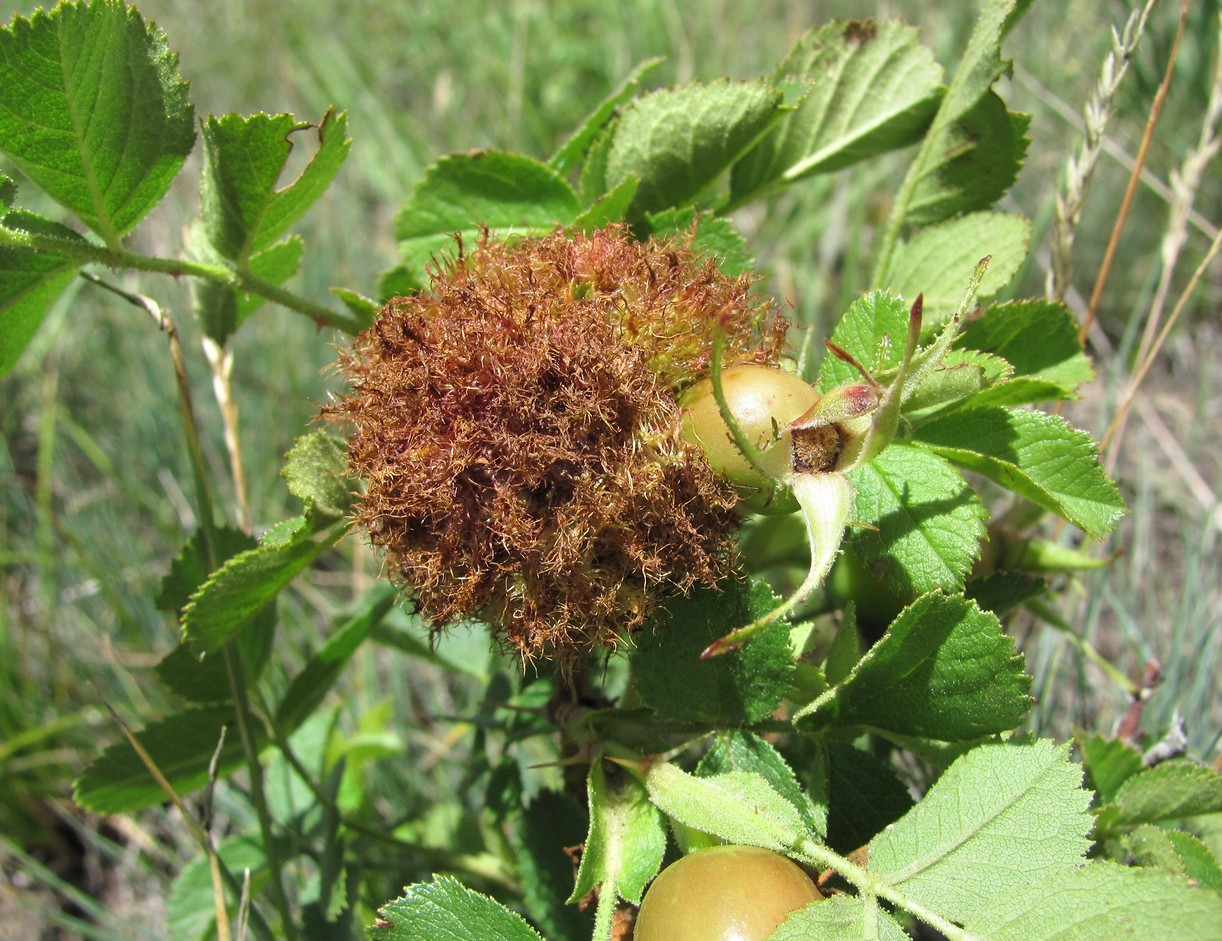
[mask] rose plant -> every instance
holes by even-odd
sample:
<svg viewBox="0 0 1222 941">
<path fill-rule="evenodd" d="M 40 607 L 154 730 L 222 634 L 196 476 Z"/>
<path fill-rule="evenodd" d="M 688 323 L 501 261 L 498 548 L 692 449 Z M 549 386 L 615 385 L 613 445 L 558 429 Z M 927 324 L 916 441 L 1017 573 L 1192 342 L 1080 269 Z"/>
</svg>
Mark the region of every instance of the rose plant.
<svg viewBox="0 0 1222 941">
<path fill-rule="evenodd" d="M 240 920 L 256 938 L 486 939 L 626 939 L 641 900 L 641 939 L 683 937 L 670 921 L 689 911 L 691 937 L 715 937 L 723 901 L 769 904 L 776 864 L 810 887 L 771 909 L 763 938 L 1012 939 L 1216 938 L 1222 919 L 1222 872 L 1190 820 L 1222 809 L 1222 777 L 1185 756 L 1146 765 L 1127 742 L 1084 732 L 1076 761 L 1068 745 L 1021 735 L 1031 682 L 1003 620 L 1048 590 L 1020 565 L 981 568 L 999 495 L 1030 508 L 1030 535 L 1050 516 L 1101 540 L 1125 511 L 1091 438 L 1055 413 L 1092 375 L 1070 311 L 1054 300 L 996 301 L 1025 262 L 1032 223 L 993 208 L 1020 172 L 1028 122 L 1001 99 L 1002 41 L 1027 4 L 985 0 L 961 61 L 947 73 L 907 24 L 839 21 L 807 31 L 770 77 L 641 90 L 643 70 L 597 107 L 550 160 L 497 150 L 446 155 L 427 169 L 395 218 L 400 257 L 379 283 L 306 299 L 286 287 L 309 249 L 290 229 L 327 189 L 351 147 L 344 113 L 197 117 L 164 33 L 120 0 L 82 0 L 16 19 L 0 32 L 0 149 L 17 179 L 0 178 L 0 368 L 10 369 L 61 293 L 80 272 L 174 327 L 153 298 L 108 284 L 113 269 L 194 279 L 198 323 L 216 351 L 269 301 L 337 334 L 344 392 L 321 408 L 319 427 L 287 430 L 284 476 L 302 511 L 255 536 L 218 514 L 179 348 L 175 353 L 199 522 L 166 575 L 159 603 L 181 627 L 181 644 L 157 670 L 184 707 L 111 744 L 78 778 L 76 802 L 101 814 L 129 813 L 237 778 L 253 822 L 245 833 L 216 833 L 187 813 L 203 862 L 172 900 L 178 914 L 205 912 L 192 937 L 233 937 Z M 452 625 L 481 624 L 509 666 L 472 722 L 478 742 L 461 786 L 484 796 L 476 850 L 427 842 L 423 811 L 363 803 L 329 696 L 351 658 L 406 607 L 443 660 Z M 906 148 L 906 169 L 875 243 L 872 275 L 837 321 L 820 367 L 794 350 L 811 342 L 760 289 L 732 212 L 786 187 Z M 376 547 L 387 577 L 354 603 L 329 640 L 275 679 L 276 597 L 296 579 L 364 539 Z M 127 238 L 163 197 L 194 146 L 201 150 L 200 219 L 181 255 L 143 255 Z M 265 776 L 275 763 L 310 796 L 301 814 L 287 817 L 269 796 Z M 381 839 L 413 882 L 395 897 L 378 896 Z M 750 864 L 675 890 L 678 873 L 720 857 Z M 63 210 L 54 217 L 19 208 L 26 187 L 41 191 Z M 291 151 L 309 139 L 314 152 L 295 180 L 280 181 Z M 307 729 L 320 745 L 305 761 L 294 744 Z"/>
</svg>

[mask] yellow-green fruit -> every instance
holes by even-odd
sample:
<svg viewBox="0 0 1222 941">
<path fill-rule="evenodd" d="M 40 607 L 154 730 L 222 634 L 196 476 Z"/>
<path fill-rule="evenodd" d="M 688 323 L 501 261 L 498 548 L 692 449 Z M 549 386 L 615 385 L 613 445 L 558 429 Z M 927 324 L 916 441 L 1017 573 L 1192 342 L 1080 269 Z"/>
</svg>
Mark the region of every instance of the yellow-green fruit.
<svg viewBox="0 0 1222 941">
<path fill-rule="evenodd" d="M 724 845 L 699 850 L 682 858 L 659 874 L 646 892 L 635 924 L 634 941 L 765 941 L 790 913 L 823 897 L 802 869 L 785 857 L 757 847 Z"/>
<path fill-rule="evenodd" d="M 742 364 L 725 369 L 721 375 L 721 383 L 729 410 L 747 439 L 760 449 L 763 473 L 751 464 L 734 443 L 729 428 L 722 419 L 710 380 L 705 379 L 692 388 L 683 399 L 683 432 L 686 440 L 701 447 L 713 469 L 748 493 L 767 493 L 790 473 L 792 440 L 787 425 L 808 411 L 819 400 L 819 393 L 809 384 L 793 374 L 777 368 L 750 364 Z"/>
</svg>

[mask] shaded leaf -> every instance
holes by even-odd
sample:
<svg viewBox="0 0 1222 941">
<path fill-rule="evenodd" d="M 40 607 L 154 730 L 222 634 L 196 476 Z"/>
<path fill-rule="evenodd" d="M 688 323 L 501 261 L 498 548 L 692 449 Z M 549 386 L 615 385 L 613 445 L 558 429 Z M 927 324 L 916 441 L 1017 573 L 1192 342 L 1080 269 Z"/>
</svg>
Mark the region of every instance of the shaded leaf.
<svg viewBox="0 0 1222 941">
<path fill-rule="evenodd" d="M 835 851 L 846 854 L 866 845 L 871 839 L 913 807 L 913 799 L 891 765 L 870 753 L 849 745 L 834 743 L 827 746 L 828 802 L 829 806 L 827 844 Z"/>
<path fill-rule="evenodd" d="M 202 787 L 207 781 L 209 764 L 220 740 L 222 728 L 235 722 L 232 706 L 213 706 L 184 711 L 150 724 L 137 733 L 137 737 L 156 765 L 178 794 L 182 795 Z M 128 813 L 163 802 L 168 799 L 128 741 L 124 740 L 110 746 L 90 764 L 74 784 L 74 798 L 79 805 L 100 814 Z M 239 736 L 232 729 L 226 734 L 218 765 L 218 775 L 224 777 L 242 764 L 243 754 Z"/>
<path fill-rule="evenodd" d="M 913 225 L 926 225 L 992 206 L 1013 184 L 1023 164 L 1029 142 L 1026 135 L 1031 119 L 1030 115 L 1008 111 L 1003 101 L 991 91 L 958 120 L 942 129 L 930 144 L 930 157 L 922 166 L 922 173 L 908 206 L 906 221 Z"/>
<path fill-rule="evenodd" d="M 1081 385 L 1094 379 L 1094 371 L 1078 337 L 1079 328 L 1073 315 L 1063 304 L 1042 299 L 991 305 L 965 326 L 955 344 L 957 348 L 981 351 L 1001 357 L 1013 366 L 1016 375 L 1055 383 L 1067 393 L 1073 393 Z"/>
<path fill-rule="evenodd" d="M 1097 792 L 1100 803 L 1110 803 L 1124 782 L 1144 769 L 1141 751 L 1119 740 L 1096 734 L 1079 734 L 1076 742 L 1086 769 L 1089 783 Z"/>
<path fill-rule="evenodd" d="M 647 627 L 641 632 L 633 658 L 633 680 L 643 702 L 667 720 L 733 725 L 752 724 L 770 715 L 788 689 L 793 667 L 788 625 L 778 622 L 739 650 L 703 661 L 699 655 L 711 642 L 767 613 L 777 605 L 777 598 L 763 581 L 747 586 L 732 580 L 715 589 L 697 589 L 689 596 L 669 599 Z"/>
<path fill-rule="evenodd" d="M 1099 811 L 1099 826 L 1104 829 L 1141 823 L 1151 823 L 1222 812 L 1222 775 L 1188 759 L 1171 759 L 1130 776 L 1119 786 L 1113 799 Z"/>
<path fill-rule="evenodd" d="M 938 588 L 950 591 L 960 591 L 986 533 L 986 510 L 960 473 L 943 458 L 906 444 L 892 444 L 871 462 L 848 475 L 853 485 L 851 548 L 870 573 L 901 598 L 910 599 Z"/>
</svg>

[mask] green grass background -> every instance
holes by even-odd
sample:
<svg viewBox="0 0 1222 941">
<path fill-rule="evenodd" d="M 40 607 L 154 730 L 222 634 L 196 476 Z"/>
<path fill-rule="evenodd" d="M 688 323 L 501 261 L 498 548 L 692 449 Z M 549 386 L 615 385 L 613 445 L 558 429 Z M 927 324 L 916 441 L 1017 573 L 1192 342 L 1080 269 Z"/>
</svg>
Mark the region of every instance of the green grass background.
<svg viewBox="0 0 1222 941">
<path fill-rule="evenodd" d="M 156 819 L 129 823 L 158 847 L 137 852 L 139 837 L 83 822 L 67 806 L 68 785 L 102 743 L 118 738 L 103 701 L 134 722 L 157 715 L 166 702 L 149 668 L 176 643 L 174 627 L 151 603 L 161 576 L 193 522 L 188 472 L 165 340 L 146 316 L 82 282 L 61 301 L 0 393 L 0 869 L 25 872 L 31 931 L 85 931 L 63 899 L 91 915 L 99 938 L 156 937 L 160 908 L 149 901 L 189 851 Z M 954 63 L 972 27 L 974 4 L 633 0 L 607 2 L 314 0 L 143 0 L 139 8 L 169 34 L 199 113 L 285 111 L 316 120 L 332 105 L 350 112 L 351 156 L 336 184 L 301 226 L 308 250 L 295 290 L 322 300 L 332 284 L 374 294 L 377 275 L 395 260 L 391 221 L 403 197 L 433 158 L 450 151 L 497 146 L 545 158 L 589 110 L 644 58 L 665 56 L 653 84 L 767 74 L 804 29 L 833 17 L 901 17 L 916 25 L 944 64 Z M 1117 472 L 1133 512 L 1112 542 L 1125 553 L 1109 571 L 1071 583 L 1060 607 L 1078 632 L 1130 676 L 1156 656 L 1167 678 L 1147 706 L 1146 726 L 1157 731 L 1178 707 L 1197 753 L 1212 761 L 1222 723 L 1218 515 L 1187 492 L 1186 464 L 1212 495 L 1222 483 L 1222 389 L 1218 369 L 1222 272 L 1208 278 L 1142 396 L 1162 425 L 1133 420 Z M 823 332 L 867 274 L 870 225 L 881 217 L 904 162 L 902 154 L 838 176 L 809 181 L 738 216 L 770 291 L 792 305 L 794 317 Z M 1052 201 L 1066 156 L 1081 138 L 1075 121 L 1128 4 L 1103 0 L 1064 4 L 1038 1 L 1007 42 L 1017 73 L 1001 88 L 1011 107 L 1034 114 L 1029 164 L 1004 205 L 1036 220 L 1036 250 L 1016 294 L 1041 292 Z M 335 355 L 332 340 L 298 317 L 268 306 L 234 338 L 234 376 L 255 523 L 266 526 L 293 510 L 278 472 L 282 456 L 335 384 L 323 371 Z M 347 721 L 395 738 L 402 748 L 369 777 L 375 800 L 410 810 L 446 792 L 458 763 L 439 717 L 473 707 L 479 683 L 453 684 L 429 664 L 381 652 L 364 654 L 347 676 Z M 1107 426 L 1155 281 L 1166 205 L 1150 187 L 1141 187 L 1105 298 L 1099 384 L 1070 416 L 1097 434 Z M 1041 732 L 1066 736 L 1078 725 L 1106 731 L 1128 706 L 1125 697 L 1050 627 L 1024 621 L 1017 625 L 1040 698 L 1030 723 Z M 1150 157 L 1149 170 L 1163 181 L 1197 136 L 1218 36 L 1219 4 L 1193 3 L 1186 39 Z M 285 595 L 279 644 L 290 667 L 377 569 L 368 558 L 354 569 L 344 556 Z M 1122 90 L 1109 136 L 1123 153 L 1135 152 L 1174 35 L 1176 5 L 1162 4 Z M 219 418 L 183 283 L 113 275 L 115 281 L 155 296 L 183 329 L 215 479 L 229 480 Z M 1075 289 L 1088 296 L 1129 173 L 1116 158 L 1103 157 L 1078 238 Z M 195 157 L 166 201 L 135 233 L 144 251 L 175 255 L 198 206 Z M 127 877 L 99 904 L 78 893 L 55 864 L 73 839 Z M 1222 223 L 1222 175 L 1214 164 L 1197 207 L 1214 226 Z M 442 655 L 488 664 L 478 636 L 459 633 L 441 645 Z M 1178 282 L 1182 284 L 1209 242 L 1194 230 Z M 404 751 L 434 755 L 432 771 L 402 758 Z M 3 0 L 0 21 L 33 7 Z"/>
</svg>

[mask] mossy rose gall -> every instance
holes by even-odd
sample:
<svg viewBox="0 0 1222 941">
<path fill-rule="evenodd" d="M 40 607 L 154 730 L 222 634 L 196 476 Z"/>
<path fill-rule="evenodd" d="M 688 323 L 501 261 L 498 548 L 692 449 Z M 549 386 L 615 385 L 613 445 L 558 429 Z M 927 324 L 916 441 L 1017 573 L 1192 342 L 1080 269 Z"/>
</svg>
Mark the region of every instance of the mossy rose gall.
<svg viewBox="0 0 1222 941">
<path fill-rule="evenodd" d="M 427 293 L 392 299 L 339 362 L 352 390 L 328 413 L 352 424 L 348 463 L 367 485 L 355 516 L 384 552 L 391 575 L 409 588 L 434 627 L 473 617 L 483 620 L 526 658 L 550 656 L 567 663 L 641 623 L 658 599 L 716 581 L 728 573 L 735 492 L 682 436 L 678 397 L 708 371 L 717 334 L 735 359 L 771 362 L 780 352 L 785 326 L 749 294 L 749 278 L 730 279 L 682 242 L 634 242 L 620 229 L 584 235 L 557 235 L 505 245 L 486 240 L 434 274 Z"/>
</svg>

